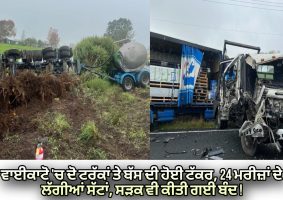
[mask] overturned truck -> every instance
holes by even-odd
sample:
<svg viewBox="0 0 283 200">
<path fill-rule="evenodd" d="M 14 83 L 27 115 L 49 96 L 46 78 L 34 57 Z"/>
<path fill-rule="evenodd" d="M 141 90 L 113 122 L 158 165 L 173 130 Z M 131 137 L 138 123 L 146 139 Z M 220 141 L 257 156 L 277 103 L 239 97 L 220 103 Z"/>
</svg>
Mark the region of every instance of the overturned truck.
<svg viewBox="0 0 283 200">
<path fill-rule="evenodd" d="M 243 151 L 250 156 L 254 156 L 256 153 L 258 145 L 261 144 L 274 143 L 280 152 L 280 149 L 278 143 L 283 146 L 283 65 L 283 55 L 275 54 L 241 54 L 231 60 L 222 61 L 221 65 L 223 72 L 220 77 L 220 81 L 218 93 L 218 99 L 217 120 L 220 128 L 227 128 L 231 123 L 239 127 L 239 134 Z M 254 48 L 259 52 L 260 48 Z"/>
<path fill-rule="evenodd" d="M 40 72 L 44 70 L 58 74 L 67 71 L 71 70 L 77 72 L 77 63 L 72 60 L 73 53 L 71 48 L 67 46 L 62 46 L 58 49 L 53 49 L 52 47 L 48 47 L 42 50 L 26 50 L 10 49 L 5 51 L 0 57 L 0 73 L 2 77 L 6 74 L 15 75 L 17 70 L 28 69 L 34 70 L 36 72 Z"/>
</svg>

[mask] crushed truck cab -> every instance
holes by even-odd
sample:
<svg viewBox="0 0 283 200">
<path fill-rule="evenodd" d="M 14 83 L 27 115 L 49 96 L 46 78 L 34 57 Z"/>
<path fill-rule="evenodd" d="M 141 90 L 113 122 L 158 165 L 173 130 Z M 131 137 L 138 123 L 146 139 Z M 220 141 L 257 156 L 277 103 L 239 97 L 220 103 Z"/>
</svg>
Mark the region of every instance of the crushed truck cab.
<svg viewBox="0 0 283 200">
<path fill-rule="evenodd" d="M 245 54 L 241 54 L 228 62 L 224 68 L 224 71 L 220 78 L 219 95 L 218 116 L 217 116 L 219 127 L 224 128 L 228 127 L 230 123 L 233 123 L 240 128 L 239 133 L 243 150 L 248 156 L 254 156 L 257 151 L 258 144 L 263 144 L 274 143 L 278 150 L 280 151 L 278 143 L 283 144 L 283 55 L 265 54 L 259 54 L 253 55 Z M 234 78 L 228 79 L 226 77 L 233 73 L 235 74 Z"/>
</svg>

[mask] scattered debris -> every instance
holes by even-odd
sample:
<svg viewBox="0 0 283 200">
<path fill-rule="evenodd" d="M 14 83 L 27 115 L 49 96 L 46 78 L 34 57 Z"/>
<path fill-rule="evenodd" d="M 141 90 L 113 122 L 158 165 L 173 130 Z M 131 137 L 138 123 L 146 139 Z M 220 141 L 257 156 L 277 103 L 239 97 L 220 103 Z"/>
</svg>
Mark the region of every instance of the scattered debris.
<svg viewBox="0 0 283 200">
<path fill-rule="evenodd" d="M 213 151 L 208 152 L 207 156 L 211 157 L 212 156 L 216 156 L 222 154 L 224 154 L 224 150 L 221 148 L 218 149 Z"/>
<path fill-rule="evenodd" d="M 179 152 L 169 152 L 166 150 L 164 151 L 168 154 L 186 154 L 188 152 L 184 150 Z"/>
<path fill-rule="evenodd" d="M 210 160 L 222 160 L 224 159 L 218 156 L 212 156 L 205 159 Z"/>
<path fill-rule="evenodd" d="M 174 137 L 168 137 L 164 139 L 163 143 L 169 143 L 170 140 L 174 140 L 176 138 Z"/>
</svg>

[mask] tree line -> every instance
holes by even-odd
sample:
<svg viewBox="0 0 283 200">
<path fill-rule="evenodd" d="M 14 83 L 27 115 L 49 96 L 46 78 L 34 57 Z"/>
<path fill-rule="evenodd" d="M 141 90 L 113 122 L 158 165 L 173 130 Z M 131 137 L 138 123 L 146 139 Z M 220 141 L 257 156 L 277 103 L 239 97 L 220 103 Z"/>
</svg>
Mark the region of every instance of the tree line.
<svg viewBox="0 0 283 200">
<path fill-rule="evenodd" d="M 60 41 L 58 30 L 54 28 L 50 27 L 47 37 L 47 41 L 44 41 L 40 39 L 37 39 L 33 37 L 27 37 L 26 39 L 25 34 L 23 30 L 22 38 L 18 41 L 16 41 L 17 44 L 22 45 L 36 47 L 43 48 L 47 46 L 57 47 Z M 9 20 L 0 20 L 0 42 L 4 42 L 8 40 L 9 37 L 15 37 L 16 35 L 16 30 L 15 23 L 13 20 L 7 19 Z"/>
</svg>

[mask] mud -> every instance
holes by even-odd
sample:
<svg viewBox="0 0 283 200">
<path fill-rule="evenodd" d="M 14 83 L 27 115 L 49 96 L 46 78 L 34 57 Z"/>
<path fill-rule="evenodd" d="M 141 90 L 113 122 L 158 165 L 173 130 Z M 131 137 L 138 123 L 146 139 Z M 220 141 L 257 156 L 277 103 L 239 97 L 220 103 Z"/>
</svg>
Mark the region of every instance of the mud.
<svg viewBox="0 0 283 200">
<path fill-rule="evenodd" d="M 20 107 L 24 107 L 28 110 L 28 104 L 36 102 L 37 106 L 41 107 L 41 104 L 48 104 L 52 102 L 56 98 L 61 98 L 76 84 L 76 80 L 67 74 L 55 76 L 51 74 L 44 74 L 38 75 L 30 71 L 24 71 L 15 76 L 8 76 L 4 78 L 0 81 L 0 139 L 3 137 L 2 134 L 8 131 L 15 126 L 12 123 L 14 114 L 16 109 Z"/>
</svg>

